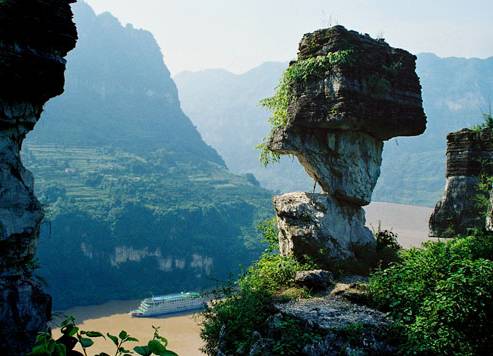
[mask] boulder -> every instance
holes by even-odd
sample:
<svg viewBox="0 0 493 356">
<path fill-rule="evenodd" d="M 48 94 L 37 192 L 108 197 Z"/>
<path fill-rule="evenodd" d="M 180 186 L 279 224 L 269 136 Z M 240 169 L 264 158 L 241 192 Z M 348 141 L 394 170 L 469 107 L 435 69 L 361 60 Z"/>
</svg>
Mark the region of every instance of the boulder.
<svg viewBox="0 0 493 356">
<path fill-rule="evenodd" d="M 426 127 L 426 117 L 422 106 L 421 87 L 416 71 L 416 57 L 405 50 L 393 48 L 382 39 L 373 39 L 368 35 L 348 30 L 341 26 L 335 26 L 304 35 L 299 46 L 298 62 L 333 54 L 346 54 L 347 58 L 339 60 L 295 87 L 294 99 L 289 103 L 288 128 L 307 128 L 365 132 L 380 140 L 386 140 L 396 136 L 412 136 L 422 134 Z M 295 60 L 290 65 L 297 65 Z"/>
<path fill-rule="evenodd" d="M 300 271 L 296 273 L 295 278 L 295 282 L 298 286 L 307 288 L 311 290 L 326 290 L 329 286 L 333 284 L 333 277 L 332 273 L 324 270 L 311 270 L 309 271 Z"/>
<path fill-rule="evenodd" d="M 483 229 L 491 222 L 491 212 L 487 213 L 478 201 L 479 194 L 492 194 L 480 190 L 481 175 L 493 176 L 493 131 L 490 129 L 476 130 L 465 129 L 452 133 L 447 136 L 447 180 L 444 194 L 441 200 L 437 203 L 429 223 L 431 236 L 445 238 L 467 233 L 468 229 L 474 228 Z"/>
<path fill-rule="evenodd" d="M 320 340 L 305 345 L 303 349 L 303 355 L 345 355 L 349 354 L 368 355 L 395 355 L 396 347 L 390 337 L 391 321 L 382 313 L 364 306 L 353 304 L 337 298 L 328 297 L 303 299 L 275 305 L 281 316 L 296 319 L 304 329 L 316 328 L 322 336 Z"/>
<path fill-rule="evenodd" d="M 376 244 L 372 233 L 365 225 L 364 211 L 361 207 L 341 204 L 337 199 L 325 194 L 303 193 L 288 193 L 283 195 L 274 197 L 274 205 L 278 221 L 280 251 L 282 255 L 291 255 L 300 260 L 313 259 L 325 268 L 331 270 L 345 268 L 354 273 L 365 272 L 373 260 L 375 253 Z"/>
</svg>

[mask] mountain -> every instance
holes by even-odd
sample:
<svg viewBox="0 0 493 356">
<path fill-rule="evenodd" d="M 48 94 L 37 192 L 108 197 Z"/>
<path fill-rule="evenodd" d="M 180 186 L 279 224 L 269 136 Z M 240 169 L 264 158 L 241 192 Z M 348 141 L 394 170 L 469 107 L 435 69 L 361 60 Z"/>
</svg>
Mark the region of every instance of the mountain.
<svg viewBox="0 0 493 356">
<path fill-rule="evenodd" d="M 87 4 L 78 2 L 73 8 L 80 38 L 75 50 L 68 56 L 65 93 L 48 104 L 41 120 L 23 147 L 23 160 L 36 179 L 37 195 L 45 206 L 46 218 L 41 230 L 38 258 L 41 268 L 38 273 L 47 283 L 57 309 L 78 305 L 100 303 L 108 300 L 142 298 L 150 295 L 208 288 L 238 272 L 240 264 L 249 264 L 263 248 L 257 241 L 256 223 L 271 214 L 271 193 L 260 186 L 253 175 L 235 175 L 228 171 L 221 156 L 203 141 L 198 131 L 181 109 L 176 87 L 165 64 L 159 48 L 151 33 L 128 26 L 124 27 L 109 12 L 97 16 Z"/>
<path fill-rule="evenodd" d="M 191 118 L 207 142 L 219 151 L 230 169 L 235 172 L 253 173 L 265 188 L 284 191 L 303 190 L 309 190 L 313 183 L 309 182 L 306 175 L 295 159 L 284 157 L 280 163 L 265 169 L 259 165 L 258 153 L 254 148 L 270 130 L 267 120 L 268 112 L 258 104 L 261 99 L 271 95 L 288 63 L 267 62 L 241 75 L 234 74 L 222 69 L 214 69 L 195 72 L 182 72 L 174 78 L 178 86 L 183 109 Z"/>
<path fill-rule="evenodd" d="M 31 136 L 29 142 L 33 144 L 57 143 L 61 145 L 116 146 L 134 151 L 149 151 L 160 149 L 179 152 L 189 158 L 200 160 L 205 159 L 223 165 L 221 157 L 210 147 L 205 144 L 189 119 L 181 111 L 176 87 L 164 62 L 160 49 L 151 33 L 143 30 L 138 30 L 129 25 L 124 28 L 115 17 L 108 13 L 97 16 L 86 3 L 74 5 L 79 37 L 77 47 L 68 57 L 69 64 L 66 75 L 66 92 L 63 97 L 47 105 L 44 117 Z"/>
<path fill-rule="evenodd" d="M 428 117 L 428 126 L 424 135 L 409 138 L 401 137 L 388 141 L 385 146 L 381 176 L 373 194 L 373 200 L 416 205 L 433 206 L 442 194 L 445 181 L 445 153 L 447 133 L 481 122 L 482 112 L 488 111 L 488 106 L 493 93 L 493 57 L 486 59 L 440 58 L 433 54 L 426 53 L 418 55 L 417 70 L 423 89 L 424 106 Z M 279 164 L 265 168 L 260 165 L 255 147 L 269 131 L 268 113 L 258 105 L 259 100 L 272 94 L 287 63 L 271 63 L 263 64 L 239 76 L 223 70 L 207 70 L 199 72 L 182 72 L 174 78 L 178 86 L 183 109 L 197 126 L 207 143 L 211 144 L 223 156 L 228 167 L 238 173 L 252 172 L 262 185 L 270 189 L 282 191 L 311 191 L 314 183 L 306 174 L 296 160 L 290 157 L 283 158 Z"/>
</svg>

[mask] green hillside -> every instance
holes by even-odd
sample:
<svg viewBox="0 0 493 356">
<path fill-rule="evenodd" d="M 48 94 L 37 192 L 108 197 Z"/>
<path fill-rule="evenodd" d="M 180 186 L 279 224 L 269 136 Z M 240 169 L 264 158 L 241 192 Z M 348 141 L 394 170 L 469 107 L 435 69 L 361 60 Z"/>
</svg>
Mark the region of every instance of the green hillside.
<svg viewBox="0 0 493 356">
<path fill-rule="evenodd" d="M 181 110 L 176 87 L 164 63 L 158 46 L 150 33 L 129 26 L 124 27 L 110 14 L 96 15 L 85 3 L 79 3 L 74 7 L 80 39 L 77 48 L 69 55 L 65 94 L 51 101 L 47 106 L 41 121 L 24 146 L 23 155 L 25 164 L 34 174 L 36 191 L 46 210 L 38 251 L 41 277 L 45 279 L 56 309 L 117 299 L 143 298 L 153 294 L 205 289 L 239 272 L 239 264 L 247 265 L 258 256 L 263 247 L 258 244 L 255 227 L 258 221 L 271 215 L 271 193 L 260 187 L 254 176 L 231 174 L 215 150 L 206 144 L 189 119 Z"/>
</svg>

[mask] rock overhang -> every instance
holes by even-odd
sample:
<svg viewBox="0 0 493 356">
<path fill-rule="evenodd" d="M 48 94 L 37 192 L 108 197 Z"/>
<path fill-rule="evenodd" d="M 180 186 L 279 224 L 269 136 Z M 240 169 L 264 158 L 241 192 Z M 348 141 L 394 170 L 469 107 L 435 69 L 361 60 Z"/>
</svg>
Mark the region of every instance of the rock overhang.
<svg viewBox="0 0 493 356">
<path fill-rule="evenodd" d="M 297 83 L 293 89 L 293 98 L 288 106 L 286 131 L 294 131 L 308 129 L 323 129 L 365 132 L 383 141 L 398 136 L 412 136 L 422 134 L 426 128 L 426 117 L 422 105 L 421 86 L 416 71 L 416 57 L 405 50 L 391 47 L 384 40 L 376 39 L 345 29 L 342 25 L 305 34 L 299 46 L 298 59 L 289 64 L 293 66 L 308 60 L 338 54 L 345 57 L 345 60 L 336 61 L 301 83 Z"/>
<path fill-rule="evenodd" d="M 5 99 L 14 100 L 18 102 L 25 101 L 42 105 L 50 98 L 59 95 L 63 92 L 65 63 L 64 56 L 74 47 L 77 35 L 70 6 L 75 0 L 33 0 L 27 1 L 5 0 L 0 3 L 0 84 L 0 96 Z"/>
</svg>

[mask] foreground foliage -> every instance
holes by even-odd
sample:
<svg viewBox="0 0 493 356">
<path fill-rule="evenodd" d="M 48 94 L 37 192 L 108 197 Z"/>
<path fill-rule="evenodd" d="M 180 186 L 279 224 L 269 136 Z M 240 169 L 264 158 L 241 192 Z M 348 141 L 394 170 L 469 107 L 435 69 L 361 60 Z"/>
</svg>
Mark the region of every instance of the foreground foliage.
<svg viewBox="0 0 493 356">
<path fill-rule="evenodd" d="M 81 330 L 76 325 L 74 317 L 69 317 L 60 324 L 62 336 L 59 340 L 54 340 L 50 333 L 39 333 L 36 339 L 36 342 L 29 356 L 62 356 L 79 355 L 80 353 L 74 350 L 78 345 L 82 351 L 84 356 L 88 356 L 88 349 L 94 345 L 94 338 L 101 338 L 106 339 L 113 343 L 115 347 L 115 356 L 130 356 L 134 355 L 149 356 L 153 355 L 166 356 L 177 356 L 176 353 L 167 349 L 168 341 L 159 334 L 159 327 L 153 326 L 154 331 L 153 338 L 145 345 L 133 347 L 133 352 L 127 349 L 129 343 L 139 342 L 139 340 L 129 335 L 126 331 L 122 330 L 117 337 L 106 332 L 106 337 L 103 333 L 96 331 L 87 331 Z M 94 356 L 111 356 L 106 353 L 102 352 Z"/>
<path fill-rule="evenodd" d="M 205 312 L 201 335 L 205 343 L 203 351 L 211 355 L 216 354 L 219 349 L 225 353 L 239 355 L 247 353 L 256 340 L 255 332 L 261 332 L 267 328 L 273 314 L 273 303 L 276 301 L 308 296 L 308 291 L 294 287 L 294 281 L 295 272 L 309 269 L 314 266 L 302 264 L 289 257 L 280 256 L 275 252 L 275 242 L 272 236 L 278 236 L 272 219 L 262 223 L 259 227 L 264 235 L 264 239 L 269 242 L 269 247 L 259 260 L 249 268 L 237 282 L 224 289 L 225 298 L 214 302 Z M 317 337 L 314 333 L 304 331 L 294 320 L 281 320 L 274 324 L 278 336 L 273 347 L 275 354 L 284 355 L 296 355 L 300 350 L 299 348 L 307 342 Z"/>
<path fill-rule="evenodd" d="M 409 354 L 475 355 L 488 353 L 493 342 L 493 233 L 476 231 L 469 236 L 457 238 L 448 242 L 426 242 L 422 249 L 415 248 L 401 252 L 400 261 L 395 263 L 388 268 L 374 273 L 370 278 L 369 289 L 374 305 L 378 308 L 388 312 L 402 332 L 402 353 Z"/>
</svg>

